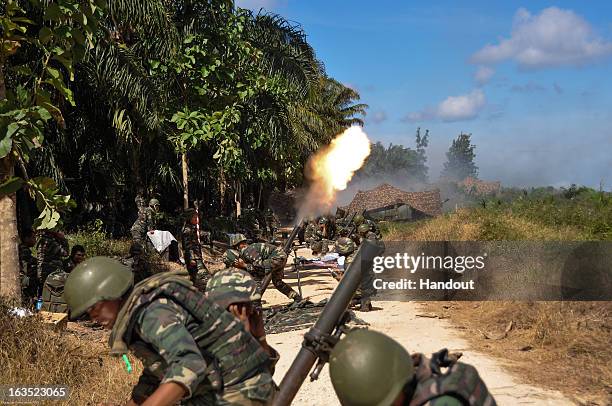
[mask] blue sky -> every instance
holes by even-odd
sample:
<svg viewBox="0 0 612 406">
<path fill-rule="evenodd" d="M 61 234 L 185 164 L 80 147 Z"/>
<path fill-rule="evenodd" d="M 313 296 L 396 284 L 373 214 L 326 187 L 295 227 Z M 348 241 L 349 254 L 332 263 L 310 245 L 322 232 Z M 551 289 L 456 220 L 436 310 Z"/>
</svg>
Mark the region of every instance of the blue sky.
<svg viewBox="0 0 612 406">
<path fill-rule="evenodd" d="M 413 146 L 416 127 L 430 130 L 429 164 L 431 179 L 437 178 L 451 140 L 461 132 L 472 133 L 481 179 L 501 180 L 504 184 L 519 186 L 581 184 L 598 187 L 602 180 L 605 189 L 612 189 L 612 7 L 611 1 L 505 2 L 466 1 L 457 2 L 375 1 L 259 0 L 237 0 L 237 4 L 257 10 L 261 7 L 302 25 L 311 43 L 331 76 L 359 91 L 363 102 L 369 105 L 365 129 L 373 141 Z"/>
</svg>

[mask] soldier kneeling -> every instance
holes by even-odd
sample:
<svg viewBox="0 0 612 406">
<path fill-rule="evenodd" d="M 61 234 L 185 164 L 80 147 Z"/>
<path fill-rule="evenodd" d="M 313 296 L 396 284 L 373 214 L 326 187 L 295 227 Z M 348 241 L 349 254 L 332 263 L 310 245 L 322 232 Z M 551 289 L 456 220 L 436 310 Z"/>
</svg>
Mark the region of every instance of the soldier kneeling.
<svg viewBox="0 0 612 406">
<path fill-rule="evenodd" d="M 143 361 L 144 371 L 133 391 L 130 406 L 145 402 L 158 405 L 173 405 L 179 402 L 188 405 L 217 404 L 237 404 L 264 405 L 269 403 L 274 395 L 275 387 L 268 367 L 269 359 L 266 353 L 241 322 L 224 309 L 211 301 L 193 286 L 186 271 L 160 273 L 146 279 L 134 286 L 132 273 L 128 267 L 115 260 L 105 257 L 94 257 L 78 265 L 69 275 L 65 285 L 64 297 L 70 309 L 72 319 L 88 313 L 91 318 L 111 331 L 109 342 L 111 354 L 120 356 L 130 350 Z"/>
</svg>

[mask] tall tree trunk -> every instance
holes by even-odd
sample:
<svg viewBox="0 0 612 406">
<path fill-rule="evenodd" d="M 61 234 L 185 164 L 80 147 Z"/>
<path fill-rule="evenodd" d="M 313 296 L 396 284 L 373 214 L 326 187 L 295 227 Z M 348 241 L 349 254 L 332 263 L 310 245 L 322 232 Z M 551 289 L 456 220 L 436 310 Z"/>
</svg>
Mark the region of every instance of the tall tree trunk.
<svg viewBox="0 0 612 406">
<path fill-rule="evenodd" d="M 219 192 L 220 212 L 222 216 L 226 214 L 225 207 L 226 209 L 226 180 L 224 171 L 221 167 L 219 175 Z"/>
<path fill-rule="evenodd" d="M 262 207 L 261 206 L 261 200 L 263 187 L 263 183 L 261 181 L 259 184 L 258 196 L 257 203 L 257 208 L 259 211 Z"/>
<path fill-rule="evenodd" d="M 20 300 L 21 293 L 19 277 L 18 238 L 16 208 L 16 193 L 0 198 L 0 296 L 8 297 L 10 299 Z M 15 174 L 12 160 L 8 157 L 0 160 L 0 181 L 4 181 Z"/>
<path fill-rule="evenodd" d="M 188 166 L 187 153 L 183 152 L 181 157 L 182 167 L 182 171 L 183 193 L 183 207 L 185 210 L 189 208 L 189 202 L 188 179 Z"/>
<path fill-rule="evenodd" d="M 240 181 L 235 181 L 235 186 L 234 191 L 235 189 L 234 199 L 236 207 L 236 218 L 238 218 L 241 214 L 241 210 L 242 190 Z"/>
</svg>

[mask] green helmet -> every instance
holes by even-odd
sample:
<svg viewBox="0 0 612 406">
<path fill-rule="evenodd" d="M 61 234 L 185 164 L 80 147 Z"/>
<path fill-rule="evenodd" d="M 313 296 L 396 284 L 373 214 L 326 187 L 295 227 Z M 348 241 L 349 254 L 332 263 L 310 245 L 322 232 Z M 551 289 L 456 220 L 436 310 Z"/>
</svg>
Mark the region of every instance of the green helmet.
<svg viewBox="0 0 612 406">
<path fill-rule="evenodd" d="M 353 221 L 355 225 L 359 225 L 363 223 L 365 219 L 364 219 L 363 215 L 359 214 L 357 214 L 353 219 Z"/>
<path fill-rule="evenodd" d="M 331 353 L 329 361 L 330 376 L 335 391 L 342 405 L 347 406 L 363 406 L 368 405 L 387 406 L 392 404 L 404 387 L 414 377 L 414 370 L 412 358 L 406 350 L 397 342 L 382 333 L 363 329 L 359 329 L 348 333 L 346 337 L 337 343 Z"/>
<path fill-rule="evenodd" d="M 159 200 L 155 198 L 151 198 L 153 199 L 150 199 L 149 203 L 149 207 L 159 206 L 160 204 Z"/>
<path fill-rule="evenodd" d="M 225 309 L 232 303 L 244 303 L 262 299 L 257 287 L 257 284 L 251 275 L 246 272 L 236 268 L 228 268 L 215 273 L 208 282 L 206 288 L 206 293 L 209 299 L 213 301 Z"/>
<path fill-rule="evenodd" d="M 366 223 L 363 223 L 359 225 L 358 229 L 358 233 L 361 234 L 365 234 L 370 231 L 370 225 Z"/>
<path fill-rule="evenodd" d="M 113 258 L 97 256 L 87 259 L 75 267 L 75 268 L 69 275 L 66 281 L 64 289 L 64 298 L 71 311 L 71 318 L 76 318 L 80 316 L 99 301 L 117 299 L 121 297 L 132 287 L 134 279 L 133 274 L 129 268 Z"/>
<path fill-rule="evenodd" d="M 234 262 L 239 259 L 239 253 L 237 250 L 231 249 L 227 249 L 223 256 L 223 261 L 226 266 L 229 267 L 233 266 Z"/>
<path fill-rule="evenodd" d="M 242 242 L 248 241 L 245 235 L 240 233 L 236 233 L 238 234 L 231 234 L 230 237 L 230 245 L 233 249 L 234 248 L 239 244 Z"/>
<path fill-rule="evenodd" d="M 323 225 L 327 223 L 328 221 L 329 220 L 325 217 L 321 217 L 318 221 L 318 224 Z"/>
<path fill-rule="evenodd" d="M 356 247 L 354 241 L 349 238 L 345 237 L 340 237 L 336 242 L 335 247 L 335 251 L 339 254 L 344 256 L 349 255 L 355 251 Z"/>
</svg>

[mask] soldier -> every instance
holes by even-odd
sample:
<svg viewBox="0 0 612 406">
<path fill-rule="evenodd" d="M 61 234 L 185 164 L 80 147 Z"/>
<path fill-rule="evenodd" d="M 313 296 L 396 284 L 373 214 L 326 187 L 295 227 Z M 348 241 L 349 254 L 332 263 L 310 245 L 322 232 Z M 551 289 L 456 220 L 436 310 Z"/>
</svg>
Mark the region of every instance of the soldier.
<svg viewBox="0 0 612 406">
<path fill-rule="evenodd" d="M 275 239 L 276 231 L 280 226 L 280 222 L 277 217 L 271 209 L 267 209 L 265 213 L 265 218 L 267 233 L 268 240 L 272 241 Z"/>
<path fill-rule="evenodd" d="M 127 266 L 132 270 L 134 277 L 134 285 L 145 279 L 151 276 L 150 266 L 147 260 L 146 260 L 143 246 L 137 242 L 133 242 L 130 246 L 128 256 L 121 259 L 120 262 Z"/>
<path fill-rule="evenodd" d="M 159 210 L 160 204 L 157 199 L 154 198 L 149 201 L 149 206 L 142 209 L 139 208 L 138 217 L 131 228 L 131 232 L 133 241 L 143 244 L 147 244 L 147 232 L 156 229 L 156 214 Z"/>
<path fill-rule="evenodd" d="M 411 355 L 397 342 L 382 333 L 361 329 L 350 332 L 336 344 L 331 353 L 329 370 L 332 384 L 342 406 L 379 405 L 408 406 L 460 406 L 464 405 L 485 406 L 495 406 L 496 403 L 474 367 L 457 361 L 458 356 L 443 350 L 434 354 L 430 360 L 422 354 Z M 443 374 L 440 368 L 448 368 Z"/>
<path fill-rule="evenodd" d="M 355 299 L 358 300 L 360 305 L 359 310 L 364 312 L 368 312 L 372 310 L 371 297 L 376 294 L 376 290 L 373 285 L 374 283 L 374 273 L 370 268 L 367 273 L 363 274 L 359 288 L 355 294 Z M 344 257 L 344 271 L 347 270 L 355 255 L 356 255 L 357 247 L 353 240 L 347 237 L 340 237 L 337 241 L 334 247 L 335 252 Z"/>
<path fill-rule="evenodd" d="M 37 259 L 32 255 L 31 248 L 35 246 L 36 242 L 36 237 L 35 232 L 31 229 L 25 229 L 22 235 L 22 241 L 19 245 L 20 277 L 21 277 L 22 295 L 24 299 L 29 302 L 37 295 L 38 290 L 37 263 Z"/>
<path fill-rule="evenodd" d="M 321 217 L 318 221 L 310 224 L 307 228 L 305 236 L 306 240 L 308 241 L 313 254 L 316 255 L 320 254 L 324 255 L 329 251 L 328 242 L 327 225 L 328 221 L 326 217 Z"/>
<path fill-rule="evenodd" d="M 185 211 L 185 222 L 183 226 L 181 234 L 183 253 L 184 253 L 185 265 L 192 281 L 195 284 L 198 273 L 202 273 L 205 280 L 208 280 L 208 271 L 204 264 L 202 257 L 201 243 L 200 243 L 197 229 L 198 219 L 198 214 L 195 209 L 189 209 Z"/>
<path fill-rule="evenodd" d="M 39 289 L 38 295 L 42 294 L 42 288 L 48 275 L 59 270 L 63 270 L 64 262 L 63 263 L 64 257 L 68 256 L 68 243 L 63 233 L 49 230 L 44 230 L 37 244 L 37 261 L 38 265 L 37 274 L 39 286 L 38 291 Z"/>
<path fill-rule="evenodd" d="M 367 223 L 361 223 L 357 229 L 360 240 L 360 244 L 364 239 L 374 240 L 378 240 L 377 235 L 373 232 L 371 230 L 371 226 Z"/>
<path fill-rule="evenodd" d="M 92 319 L 111 331 L 109 342 L 111 354 L 120 356 L 130 350 L 143 361 L 144 371 L 133 391 L 128 405 L 148 404 L 173 405 L 180 401 L 185 405 L 264 405 L 269 403 L 275 392 L 274 383 L 268 369 L 269 358 L 257 341 L 245 330 L 244 325 L 221 307 L 211 301 L 191 284 L 186 271 L 158 273 L 133 287 L 133 276 L 129 269 L 117 261 L 107 257 L 95 257 L 82 262 L 68 277 L 64 293 L 73 319 L 87 312 Z"/>
<path fill-rule="evenodd" d="M 206 289 L 206 293 L 209 299 L 226 309 L 244 323 L 245 329 L 251 333 L 259 342 L 270 358 L 270 372 L 273 376 L 276 363 L 280 357 L 279 353 L 267 343 L 265 335 L 264 322 L 260 304 L 261 302 L 261 296 L 258 290 L 256 281 L 246 272 L 236 268 L 232 267 L 230 262 L 227 268 L 216 273 L 208 282 Z M 225 254 L 224 259 L 236 256 L 236 252 L 230 252 Z"/>
<path fill-rule="evenodd" d="M 266 274 L 271 273 L 272 275 L 271 281 L 277 290 L 296 302 L 302 301 L 302 297 L 283 281 L 284 273 L 284 267 L 287 261 L 287 256 L 282 249 L 272 244 L 266 243 L 247 244 L 246 236 L 237 233 L 230 242 L 233 249 L 239 250 L 239 258 L 232 265 L 238 268 L 247 270 L 255 279 L 259 285 Z"/>
<path fill-rule="evenodd" d="M 65 272 L 69 273 L 80 263 L 85 259 L 85 248 L 81 245 L 75 245 L 72 249 L 69 257 L 64 264 L 64 268 Z"/>
</svg>

